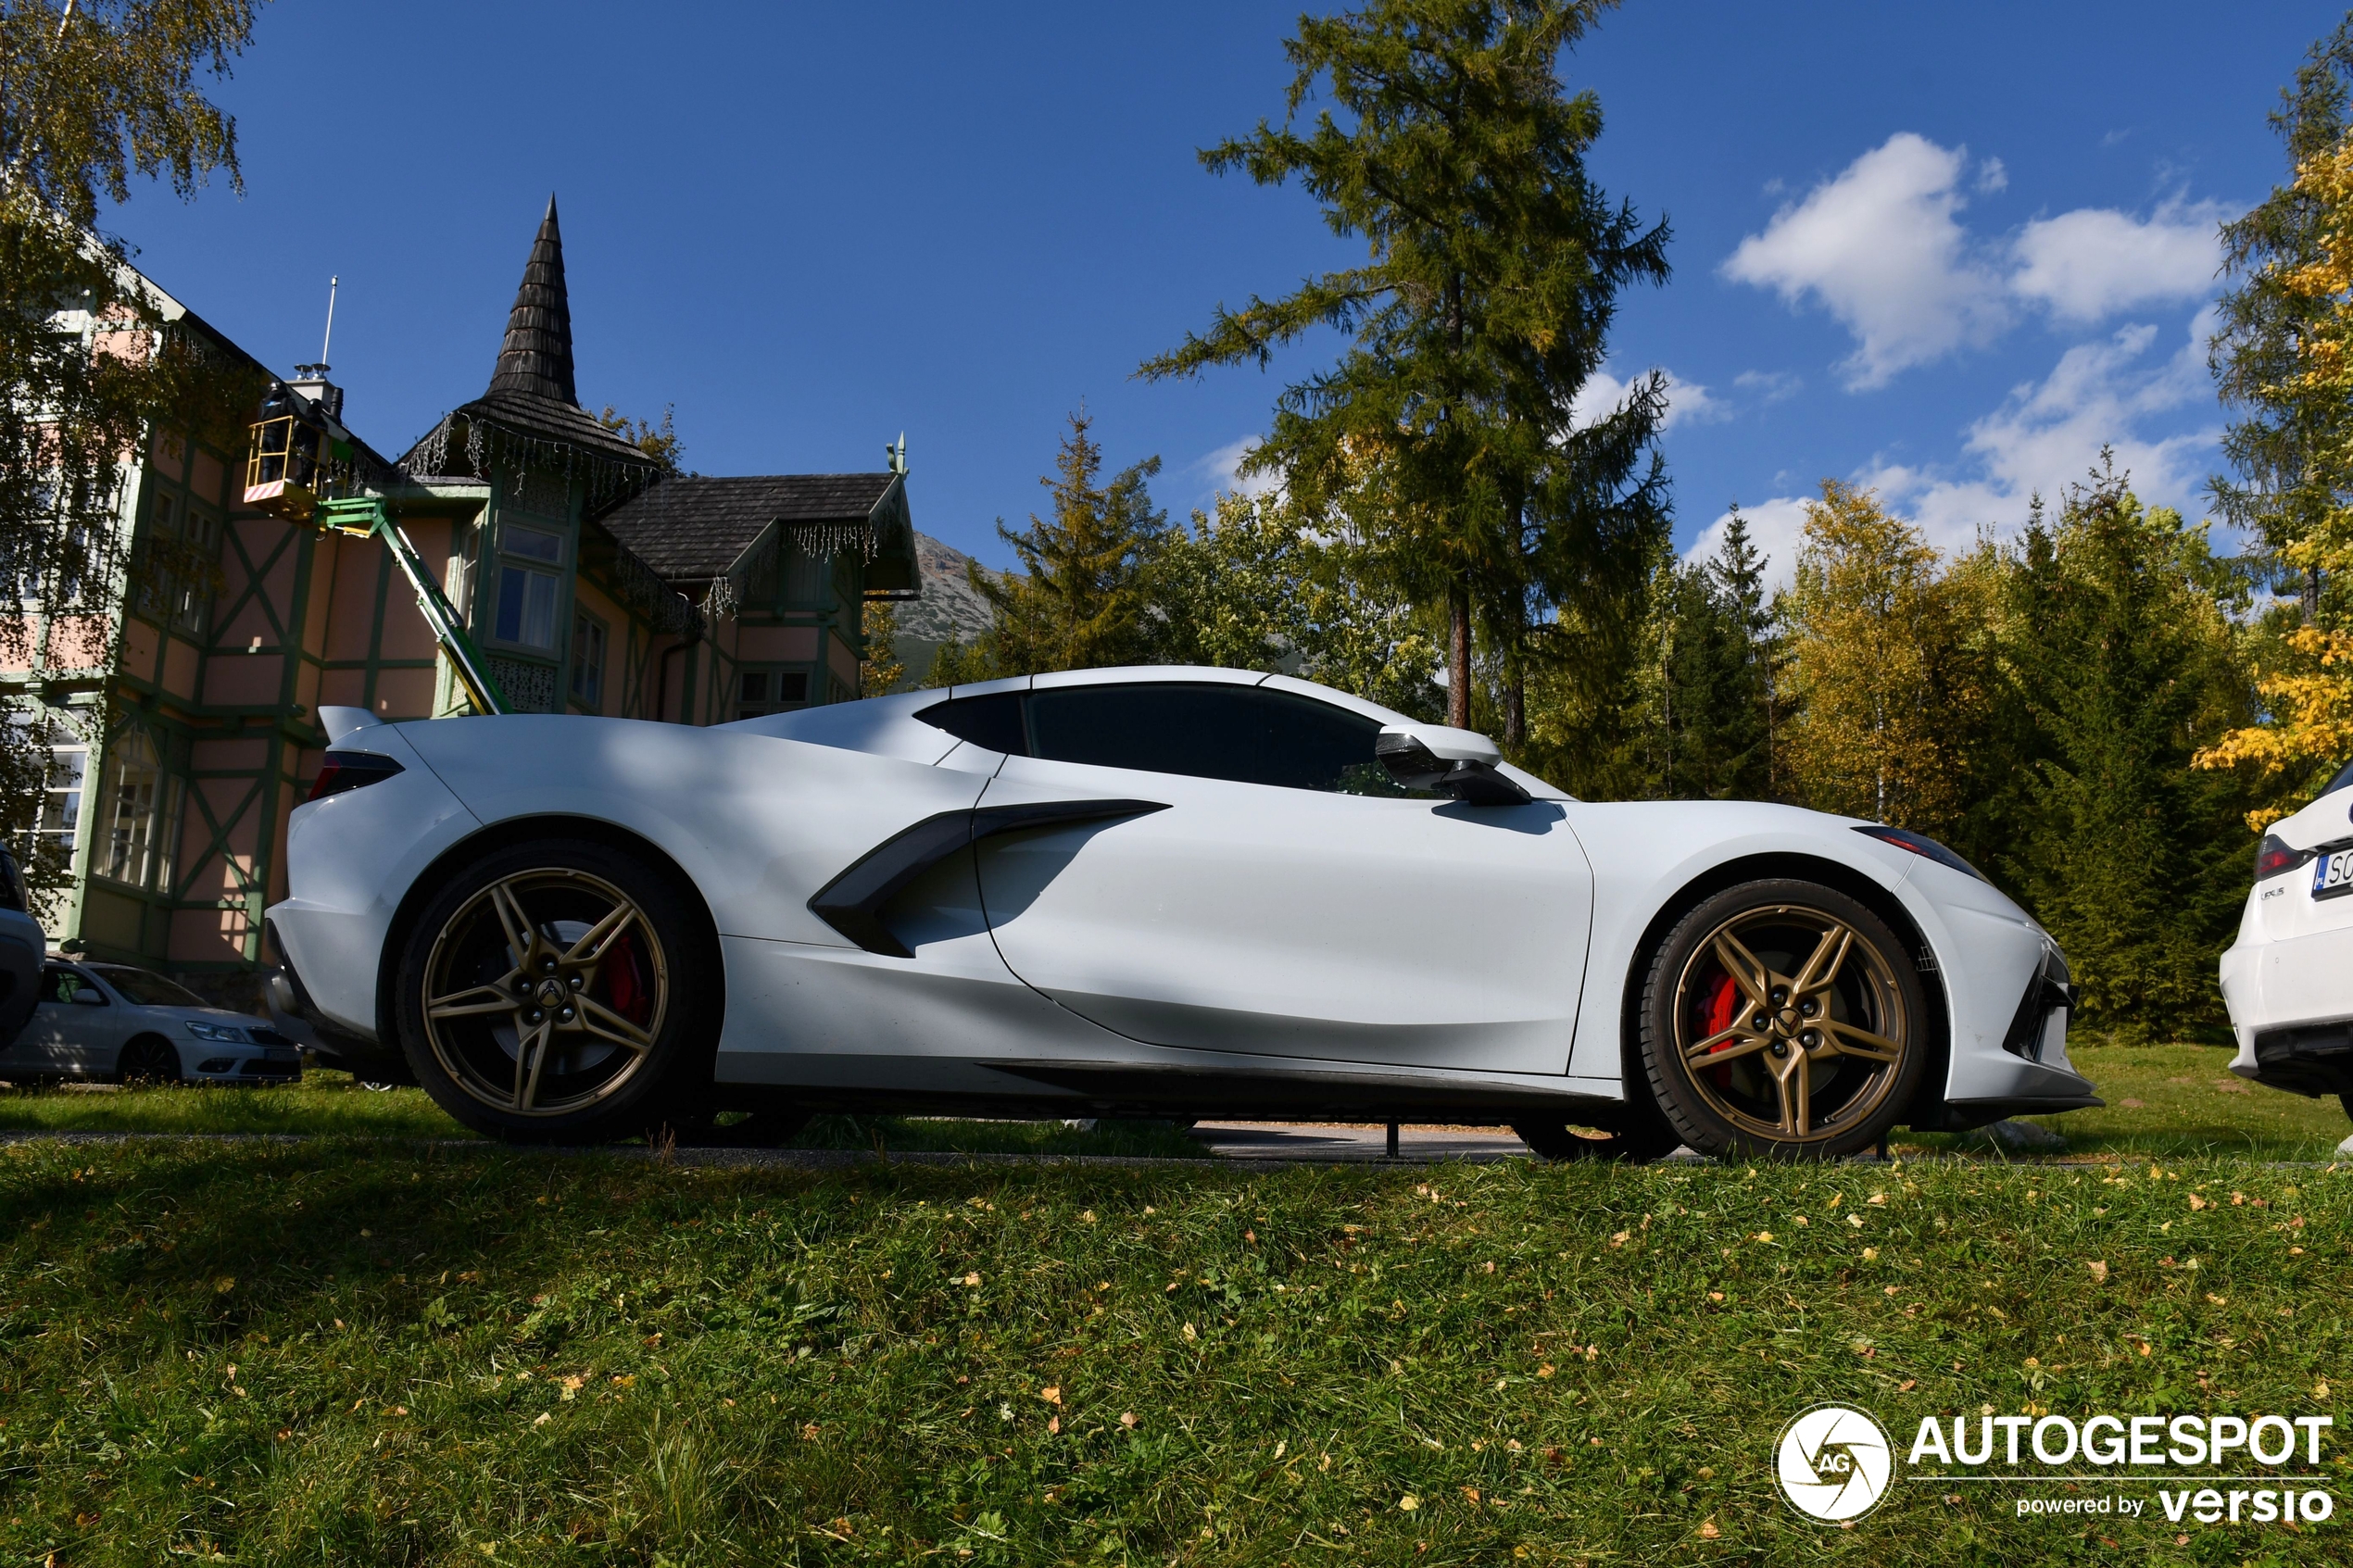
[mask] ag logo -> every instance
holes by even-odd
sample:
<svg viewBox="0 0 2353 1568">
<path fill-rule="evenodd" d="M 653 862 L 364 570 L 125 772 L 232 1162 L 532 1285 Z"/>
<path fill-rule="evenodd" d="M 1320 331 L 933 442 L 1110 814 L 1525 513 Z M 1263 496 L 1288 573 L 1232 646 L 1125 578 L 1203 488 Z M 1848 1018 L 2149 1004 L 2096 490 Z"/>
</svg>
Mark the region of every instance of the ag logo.
<svg viewBox="0 0 2353 1568">
<path fill-rule="evenodd" d="M 1849 1407 L 1825 1403 L 1800 1413 L 1783 1431 L 1777 1448 L 1777 1478 L 1787 1499 L 1804 1514 L 1827 1522 L 1847 1521 L 1864 1515 L 1881 1500 L 1893 1476 L 1894 1461 L 1891 1442 L 1873 1416 Z"/>
</svg>

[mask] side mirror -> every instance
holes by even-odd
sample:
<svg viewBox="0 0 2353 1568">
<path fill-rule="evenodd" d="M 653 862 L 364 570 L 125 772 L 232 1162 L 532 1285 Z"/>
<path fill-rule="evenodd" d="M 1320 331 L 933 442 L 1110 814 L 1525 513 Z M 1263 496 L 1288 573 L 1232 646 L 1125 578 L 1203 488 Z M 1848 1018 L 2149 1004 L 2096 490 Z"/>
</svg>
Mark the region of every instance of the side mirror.
<svg viewBox="0 0 2353 1568">
<path fill-rule="evenodd" d="M 1531 798 L 1524 789 L 1499 771 L 1503 756 L 1491 739 L 1470 731 L 1434 725 L 1413 724 L 1384 727 L 1375 741 L 1375 755 L 1395 781 L 1408 788 L 1428 789 L 1472 806 L 1504 806 L 1525 804 Z"/>
<path fill-rule="evenodd" d="M 74 990 L 70 999 L 76 1004 L 102 1007 L 107 1005 L 106 997 L 94 986 L 82 985 Z"/>
</svg>

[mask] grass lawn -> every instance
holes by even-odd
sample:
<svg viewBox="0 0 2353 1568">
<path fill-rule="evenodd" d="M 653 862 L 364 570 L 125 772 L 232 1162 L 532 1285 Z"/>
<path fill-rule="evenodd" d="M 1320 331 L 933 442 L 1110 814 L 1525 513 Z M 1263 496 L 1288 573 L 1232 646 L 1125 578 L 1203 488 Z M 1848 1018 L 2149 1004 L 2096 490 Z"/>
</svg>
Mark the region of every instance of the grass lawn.
<svg viewBox="0 0 2353 1568">
<path fill-rule="evenodd" d="M 210 1086 L 120 1089 L 107 1085 L 0 1086 L 0 1129 L 110 1133 L 302 1134 L 410 1139 L 477 1139 L 477 1135 L 447 1115 L 419 1088 L 365 1091 L 340 1072 L 312 1070 L 297 1085 L 226 1088 Z M 1076 1131 L 1059 1123 L 826 1116 L 814 1120 L 792 1147 L 913 1151 L 1206 1158 L 1203 1148 L 1165 1123 L 1105 1122 L 1091 1131 Z"/>
<path fill-rule="evenodd" d="M 2241 1155 L 2262 1160 L 2327 1160 L 2353 1126 L 2335 1097 L 2310 1099 L 2238 1079 L 2228 1073 L 2232 1048 L 2183 1044 L 2141 1047 L 2070 1044 L 2070 1060 L 2098 1088 L 2106 1108 L 2031 1119 L 2065 1135 L 2070 1153 L 2168 1159 L 2207 1155 Z M 1948 1137 L 1898 1134 L 1898 1142 L 1942 1150 L 1960 1140 Z"/>
<path fill-rule="evenodd" d="M 0 1158 L 0 1559 L 74 1566 L 226 1559 L 242 1563 L 1497 1563 L 2190 1562 L 2340 1562 L 2352 1523 L 2182 1529 L 2161 1519 L 2015 1519 L 2003 1488 L 1904 1484 L 1852 1531 L 1807 1524 L 1775 1496 L 1768 1455 L 1784 1422 L 1818 1399 L 1859 1402 L 1905 1441 L 1923 1415 L 1974 1411 L 2336 1412 L 2323 1383 L 2352 1388 L 2353 1173 L 2221 1159 L 2070 1168 L 1950 1162 L 1842 1168 L 1454 1166 L 1423 1170 L 866 1166 L 837 1172 L 721 1169 L 341 1139 L 296 1144 L 15 1145 Z"/>
</svg>

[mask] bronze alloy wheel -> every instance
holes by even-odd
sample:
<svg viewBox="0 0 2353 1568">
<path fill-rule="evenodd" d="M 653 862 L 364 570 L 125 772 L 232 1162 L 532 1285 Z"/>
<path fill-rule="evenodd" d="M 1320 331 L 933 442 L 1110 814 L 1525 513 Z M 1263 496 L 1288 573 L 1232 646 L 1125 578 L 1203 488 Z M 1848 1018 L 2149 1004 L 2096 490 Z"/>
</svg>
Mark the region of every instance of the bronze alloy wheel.
<svg viewBox="0 0 2353 1568">
<path fill-rule="evenodd" d="M 672 1004 L 672 966 L 660 934 L 638 902 L 610 880 L 573 867 L 537 866 L 499 876 L 473 893 L 445 920 L 425 963 L 420 1001 L 424 1035 L 434 1062 L 456 1088 L 503 1117 L 556 1118 L 587 1110 L 623 1096 L 648 1068 Z"/>
<path fill-rule="evenodd" d="M 1925 1008 L 1911 955 L 1877 915 L 1842 892 L 1801 882 L 1757 883 L 1717 896 L 1688 915 L 1655 955 L 1644 1011 L 1645 1058 L 1663 1110 L 1695 1146 L 1717 1153 L 1818 1157 L 1852 1152 L 1878 1141 L 1906 1108 L 1924 1068 Z"/>
</svg>

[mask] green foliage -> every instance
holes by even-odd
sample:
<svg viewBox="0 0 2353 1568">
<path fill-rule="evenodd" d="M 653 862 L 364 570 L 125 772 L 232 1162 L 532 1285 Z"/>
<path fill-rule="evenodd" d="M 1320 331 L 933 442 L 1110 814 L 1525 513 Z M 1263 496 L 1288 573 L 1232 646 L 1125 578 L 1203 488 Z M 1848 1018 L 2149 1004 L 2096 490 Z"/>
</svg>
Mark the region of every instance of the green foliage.
<svg viewBox="0 0 2353 1568">
<path fill-rule="evenodd" d="M 2097 1167 L 1454 1167 L 1402 1171 L 869 1167 L 841 1173 L 701 1168 L 465 1149 L 44 1144 L 0 1152 L 0 1551 L 23 1563 L 610 1563 L 1500 1562 L 2113 1562 L 2099 1531 L 2014 1518 L 1998 1488 L 1905 1486 L 1847 1532 L 1809 1524 L 1772 1497 L 1768 1455 L 1792 1413 L 1828 1397 L 1861 1402 L 1900 1435 L 1951 1411 L 2202 1409 L 2208 1379 L 2240 1411 L 2301 1411 L 2347 1356 L 2353 1188 L 2344 1175 L 2234 1161 Z M 2262 1537 L 2279 1561 L 2334 1561 L 2326 1530 Z"/>
<path fill-rule="evenodd" d="M 217 436 L 220 425 L 242 426 L 260 391 L 239 368 L 218 364 L 192 335 L 166 327 L 154 300 L 128 271 L 122 244 L 94 232 L 100 201 L 127 202 L 134 178 L 161 177 L 185 198 L 215 172 L 237 182 L 234 123 L 197 91 L 197 70 L 221 75 L 251 35 L 253 0 L 84 0 L 60 6 L 42 0 L 0 0 L 0 582 L 39 613 L 0 623 L 0 659 L 30 665 L 44 619 L 109 594 L 126 569 L 144 578 L 194 582 L 214 563 L 184 559 L 169 538 L 124 538 L 118 526 L 117 462 L 159 425 Z M 0 833 L 22 830 L 37 800 L 47 740 L 37 723 L 0 722 Z M 37 887 L 57 886 L 65 868 L 38 856 L 26 868 Z M 27 717 L 13 693 L 0 703 L 9 719 Z M 241 447 L 242 430 L 222 444 Z"/>
<path fill-rule="evenodd" d="M 2328 449 L 2342 444 L 2344 410 L 2336 395 L 2308 382 L 2298 348 L 2329 313 L 2328 301 L 2293 284 L 2294 274 L 2326 260 L 2330 235 L 2339 220 L 2316 194 L 2296 182 L 2276 186 L 2266 200 L 2222 227 L 2226 273 L 2235 283 L 2220 300 L 2221 323 L 2210 346 L 2209 362 L 2225 405 L 2239 416 L 2225 430 L 2221 447 L 2236 477 L 2216 476 L 2210 486 L 2222 515 L 2255 535 L 2260 566 L 2279 571 L 2282 554 L 2320 533 L 2336 500 Z M 2314 45 L 2270 119 L 2283 144 L 2290 174 L 2330 154 L 2347 131 L 2347 99 L 2353 99 L 2353 15 Z M 2306 618 L 2340 625 L 2353 610 L 2342 585 L 2327 584 L 2315 566 L 2305 571 L 2285 571 L 2286 586 L 2300 595 Z"/>
<path fill-rule="evenodd" d="M 1566 661 L 1581 656 L 1569 631 L 1616 632 L 1666 522 L 1665 478 L 1652 444 L 1665 409 L 1662 382 L 1648 378 L 1620 408 L 1585 427 L 1570 418 L 1579 392 L 1603 362 L 1617 293 L 1632 282 L 1665 281 L 1665 225 L 1643 229 L 1628 206 L 1612 207 L 1585 167 L 1603 121 L 1594 95 L 1564 94 L 1555 61 L 1592 26 L 1606 0 L 1372 0 L 1357 11 L 1302 19 L 1285 51 L 1293 68 L 1284 121 L 1203 151 L 1204 166 L 1271 185 L 1299 180 L 1334 233 L 1365 240 L 1366 264 L 1309 280 L 1286 298 L 1216 310 L 1209 329 L 1141 367 L 1146 377 L 1190 376 L 1214 364 L 1269 363 L 1276 348 L 1323 328 L 1353 340 L 1336 366 L 1286 390 L 1245 471 L 1278 474 L 1305 513 L 1353 525 L 1409 603 L 1447 616 L 1453 721 L 1468 722 L 1474 613 L 1516 692 L 1531 625 L 1556 626 L 1545 647 Z M 1301 124 L 1302 107 L 1321 90 L 1335 107 Z"/>
<path fill-rule="evenodd" d="M 2213 963 L 2235 927 L 2251 847 L 2238 780 L 2227 773 L 2192 771 L 2193 754 L 2246 719 L 2253 696 L 2232 627 L 2217 597 L 2232 587 L 2226 571 L 2208 555 L 2204 533 L 2167 508 L 2145 509 L 2120 476 L 2104 470 L 2070 491 L 2057 528 L 2030 527 L 2012 583 L 2015 605 L 2006 653 L 2011 679 L 2036 720 L 2039 758 L 2030 775 L 2007 868 L 2032 909 L 2063 946 L 2091 1022 L 2145 1030 L 2221 1020 Z"/>
<path fill-rule="evenodd" d="M 1164 661 L 1292 672 L 1425 720 L 1437 718 L 1441 696 L 1432 678 L 1441 662 L 1438 645 L 1405 605 L 1377 591 L 1378 574 L 1359 547 L 1309 532 L 1293 507 L 1279 497 L 1221 496 L 1214 519 L 1196 512 L 1191 533 L 1173 533 L 1155 565 L 1152 583 L 1160 657 Z"/>
<path fill-rule="evenodd" d="M 1021 572 L 1000 575 L 969 566 L 970 584 L 996 612 L 993 628 L 969 651 L 946 643 L 937 653 L 930 684 L 1072 669 L 1096 668 L 1148 661 L 1154 635 L 1150 599 L 1150 574 L 1166 532 L 1165 513 L 1152 510 L 1148 483 L 1161 468 L 1158 457 L 1144 459 L 1101 483 L 1101 447 L 1090 438 L 1091 419 L 1073 413 L 1058 455 L 1056 474 L 1040 480 L 1054 496 L 1051 518 L 1032 516 L 1029 527 L 1017 533 L 1000 521 L 997 531 L 1020 559 Z"/>
<path fill-rule="evenodd" d="M 638 448 L 667 477 L 682 477 L 687 472 L 683 467 L 683 440 L 674 430 L 674 403 L 664 406 L 659 424 L 648 419 L 634 419 L 619 412 L 612 405 L 606 405 L 596 420 L 600 426 Z"/>
</svg>

